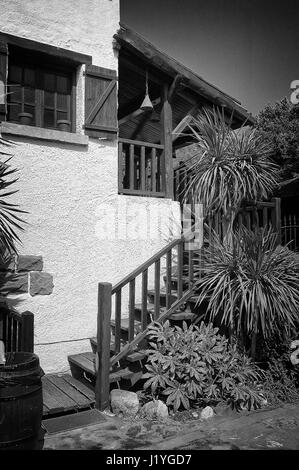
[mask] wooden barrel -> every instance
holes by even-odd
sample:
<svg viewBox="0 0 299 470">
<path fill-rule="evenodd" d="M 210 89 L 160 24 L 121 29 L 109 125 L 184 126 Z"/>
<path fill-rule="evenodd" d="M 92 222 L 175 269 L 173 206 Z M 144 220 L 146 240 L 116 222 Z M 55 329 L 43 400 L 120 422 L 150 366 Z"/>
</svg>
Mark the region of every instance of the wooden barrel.
<svg viewBox="0 0 299 470">
<path fill-rule="evenodd" d="M 6 361 L 5 365 L 0 365 L 0 449 L 13 448 L 32 448 L 41 428 L 41 424 L 43 408 L 42 387 L 41 377 L 44 375 L 39 363 L 39 359 L 35 354 L 23 352 L 14 352 L 10 353 L 6 353 Z"/>
</svg>

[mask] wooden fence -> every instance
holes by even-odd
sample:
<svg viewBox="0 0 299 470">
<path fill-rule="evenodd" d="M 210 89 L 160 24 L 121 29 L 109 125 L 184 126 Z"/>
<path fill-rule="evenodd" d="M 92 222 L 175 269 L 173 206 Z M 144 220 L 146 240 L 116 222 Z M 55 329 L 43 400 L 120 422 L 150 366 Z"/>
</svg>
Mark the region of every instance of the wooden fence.
<svg viewBox="0 0 299 470">
<path fill-rule="evenodd" d="M 284 214 L 282 217 L 281 236 L 283 245 L 287 245 L 293 251 L 299 252 L 299 217 L 295 214 L 288 213 L 290 214 Z"/>
<path fill-rule="evenodd" d="M 20 351 L 27 352 L 34 352 L 34 339 L 33 335 L 34 329 L 34 314 L 28 311 L 21 313 L 11 310 L 6 303 L 0 303 L 0 340 L 4 341 L 5 352 L 16 352 Z"/>
</svg>

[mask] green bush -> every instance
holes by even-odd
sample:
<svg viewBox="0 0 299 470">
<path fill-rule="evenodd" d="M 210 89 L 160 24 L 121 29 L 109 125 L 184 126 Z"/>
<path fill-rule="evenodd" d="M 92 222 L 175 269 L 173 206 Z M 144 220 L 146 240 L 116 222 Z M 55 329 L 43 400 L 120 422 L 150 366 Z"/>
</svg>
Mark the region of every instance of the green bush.
<svg viewBox="0 0 299 470">
<path fill-rule="evenodd" d="M 299 399 L 299 368 L 291 363 L 290 356 L 292 352 L 290 347 L 292 340 L 297 339 L 299 330 L 298 324 L 286 331 L 280 324 L 273 334 L 268 339 L 259 338 L 257 353 L 257 358 L 260 363 L 266 370 L 263 386 L 264 393 L 269 403 L 275 405 L 284 402 L 290 402 Z"/>
<path fill-rule="evenodd" d="M 148 335 L 150 348 L 146 351 L 147 357 L 146 372 L 142 378 L 147 379 L 144 385 L 144 389 L 150 391 L 153 397 L 166 398 L 166 404 L 176 411 L 180 408 L 188 409 L 193 405 L 203 406 L 208 404 L 213 405 L 224 401 L 237 409 L 245 406 L 250 409 L 260 407 L 263 401 L 263 397 L 260 392 L 259 385 L 261 378 L 261 373 L 248 357 L 237 352 L 236 348 L 232 347 L 224 337 L 218 334 L 218 328 L 214 328 L 211 324 L 206 325 L 202 322 L 200 326 L 193 325 L 189 326 L 184 322 L 183 327 L 173 326 L 167 321 L 163 325 L 156 323 L 151 326 Z"/>
</svg>

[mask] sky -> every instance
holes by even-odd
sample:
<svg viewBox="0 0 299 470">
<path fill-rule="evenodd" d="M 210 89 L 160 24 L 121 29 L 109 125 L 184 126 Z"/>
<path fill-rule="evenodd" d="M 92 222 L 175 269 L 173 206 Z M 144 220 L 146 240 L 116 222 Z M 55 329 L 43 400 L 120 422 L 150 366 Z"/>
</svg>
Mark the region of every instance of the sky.
<svg viewBox="0 0 299 470">
<path fill-rule="evenodd" d="M 150 41 L 159 49 L 165 52 L 190 68 L 196 73 L 225 92 L 239 100 L 248 111 L 255 115 L 268 104 L 290 96 L 290 85 L 293 80 L 299 80 L 299 0 L 120 0 L 121 21 Z"/>
</svg>

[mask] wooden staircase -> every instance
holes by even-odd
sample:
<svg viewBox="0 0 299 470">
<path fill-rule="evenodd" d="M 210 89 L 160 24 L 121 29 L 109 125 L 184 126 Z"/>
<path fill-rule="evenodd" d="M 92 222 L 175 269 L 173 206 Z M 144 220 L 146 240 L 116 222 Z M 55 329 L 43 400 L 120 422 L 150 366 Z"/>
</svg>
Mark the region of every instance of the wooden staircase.
<svg viewBox="0 0 299 470">
<path fill-rule="evenodd" d="M 110 389 L 118 387 L 124 389 L 131 389 L 141 380 L 144 370 L 144 364 L 146 356 L 142 350 L 146 347 L 148 326 L 155 321 L 164 322 L 167 318 L 172 324 L 181 325 L 183 321 L 192 322 L 199 314 L 195 312 L 194 285 L 194 251 L 184 251 L 185 238 L 176 239 L 113 287 L 107 283 L 99 283 L 97 336 L 90 339 L 91 349 L 86 352 L 68 356 L 71 372 L 74 378 L 96 391 L 96 406 L 100 409 L 105 409 L 108 405 Z M 129 289 L 129 310 L 125 317 L 122 313 L 122 293 L 126 285 Z M 141 303 L 135 302 L 136 278 L 141 275 Z M 153 289 L 148 289 L 148 273 L 152 267 L 154 275 Z M 115 307 L 114 318 L 111 317 L 112 295 L 115 295 Z M 159 285 L 164 282 L 164 288 Z M 165 269 L 164 274 L 161 267 Z"/>
<path fill-rule="evenodd" d="M 124 389 L 129 389 L 135 385 L 141 378 L 143 373 L 144 363 L 146 355 L 138 349 L 146 344 L 141 342 L 130 352 L 124 357 L 119 360 L 115 365 L 111 366 L 109 375 L 110 389 L 117 387 Z M 94 388 L 96 383 L 96 367 L 97 337 L 90 338 L 91 350 L 83 353 L 68 356 L 69 363 L 73 377 L 84 383 L 90 387 Z M 181 325 L 184 320 L 188 323 L 192 322 L 198 315 L 194 312 L 195 299 L 190 299 L 184 308 L 174 312 L 168 318 L 171 324 Z M 155 290 L 149 290 L 147 294 L 146 315 L 147 326 L 154 321 L 155 307 Z M 119 332 L 121 347 L 128 344 L 130 322 L 129 318 L 122 318 Z M 134 311 L 134 338 L 137 334 L 142 332 L 142 303 L 136 303 Z M 110 322 L 111 333 L 110 352 L 111 359 L 116 354 L 116 350 L 115 346 L 116 340 L 115 336 L 116 332 L 116 322 L 113 318 Z M 166 288 L 160 290 L 160 314 L 167 312 L 166 305 L 167 292 Z M 171 289 L 171 302 L 173 303 L 178 300 L 176 289 Z M 176 283 L 176 278 L 174 275 L 171 282 Z"/>
</svg>

